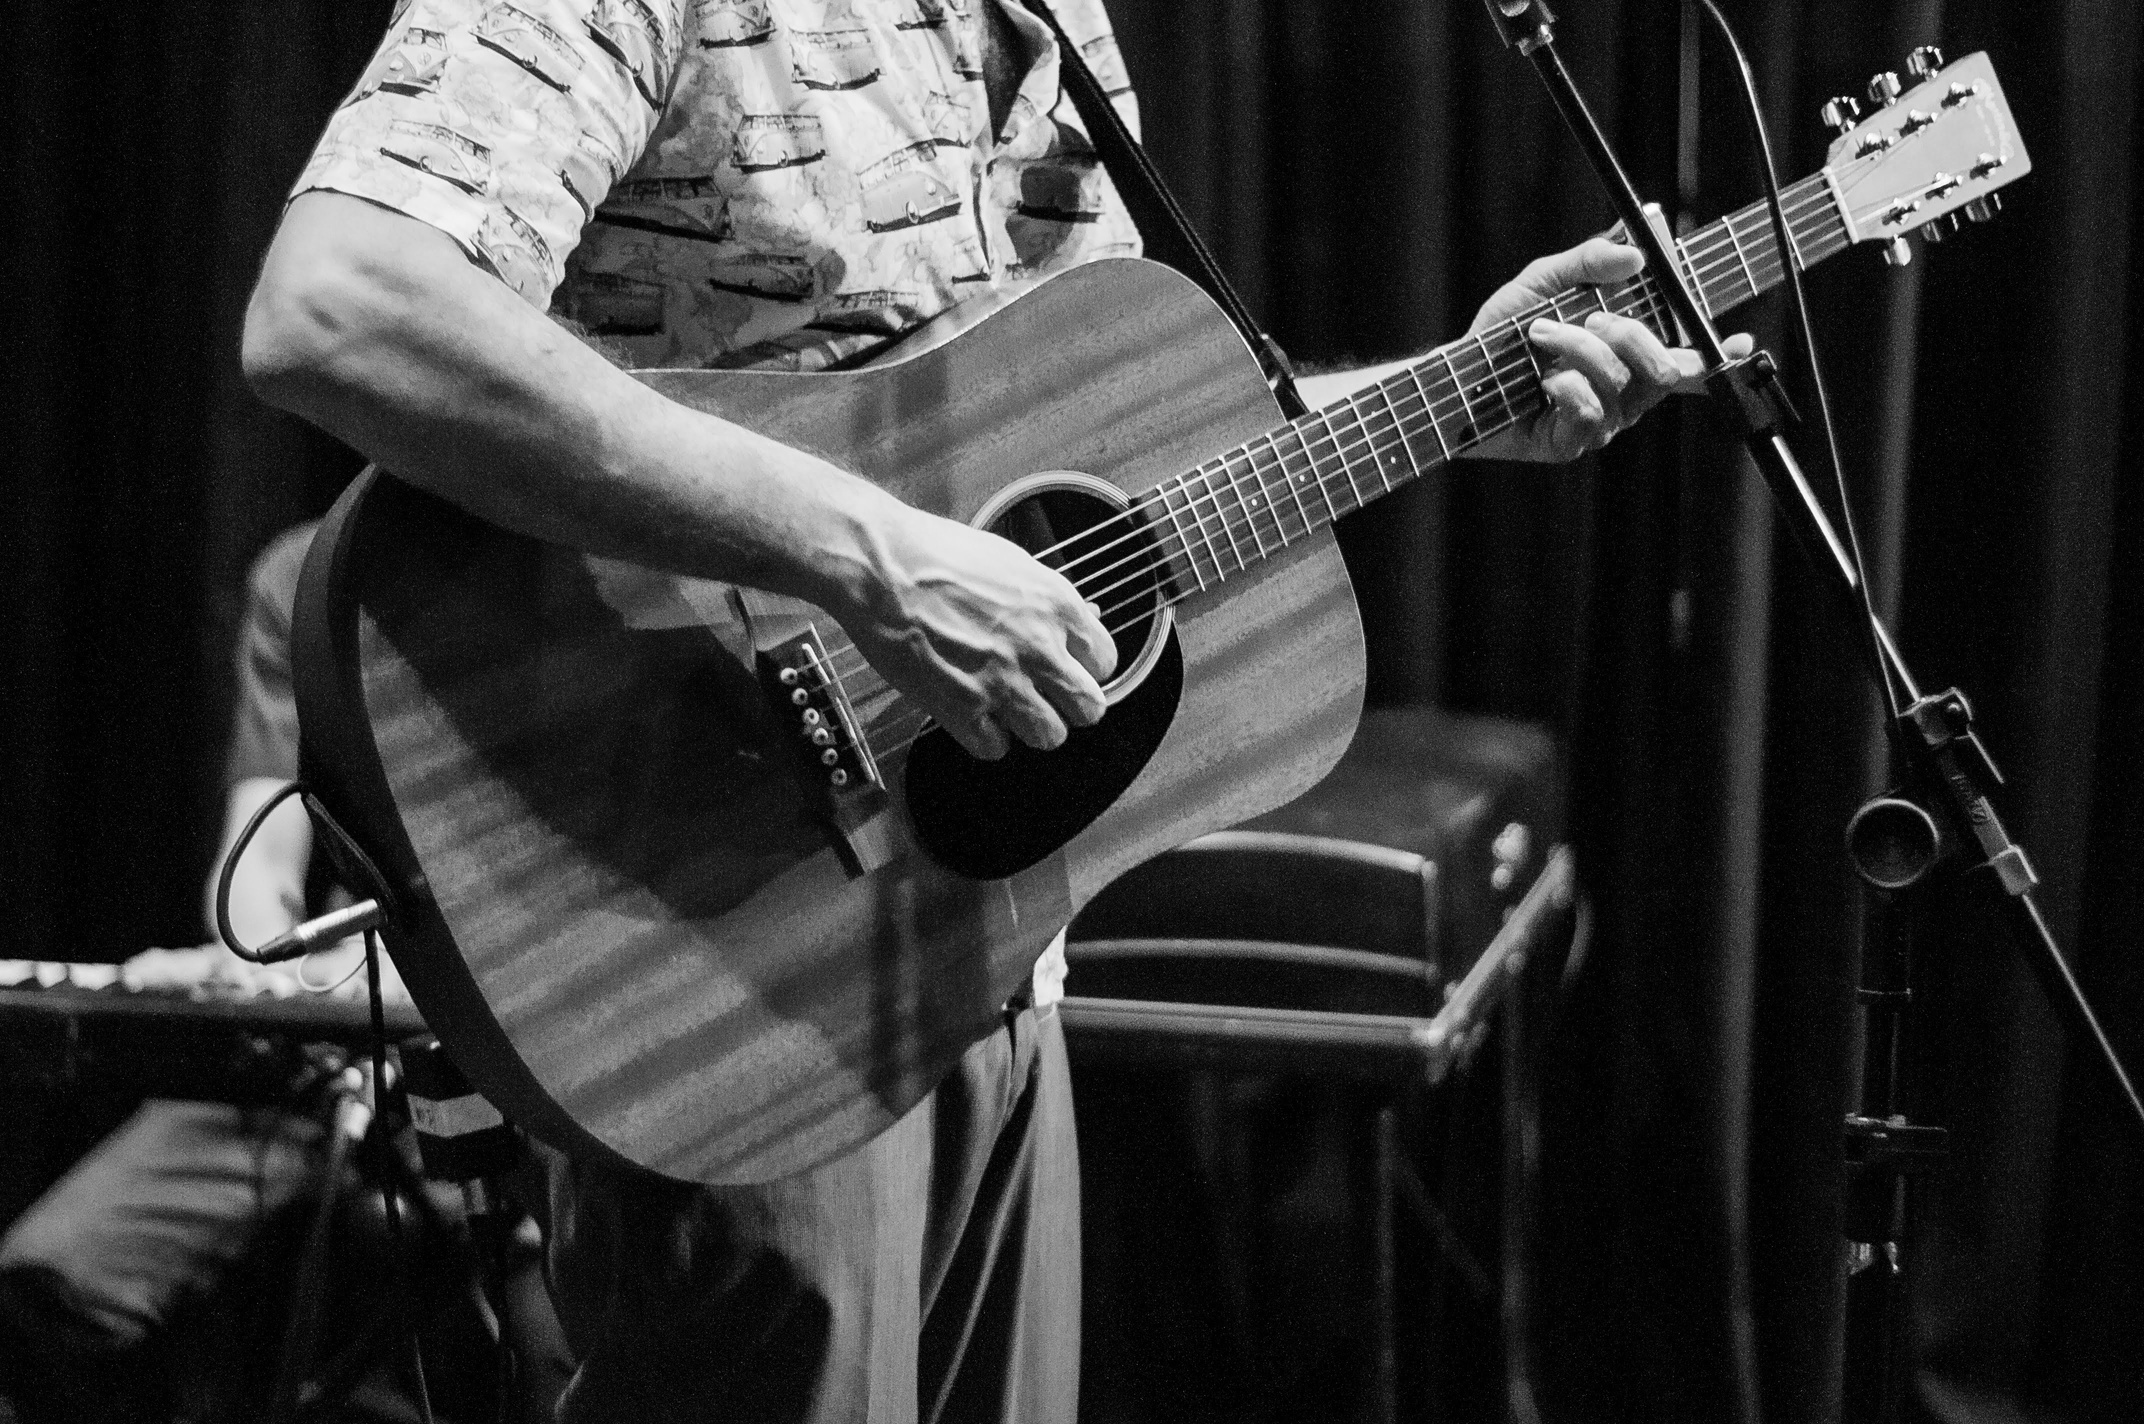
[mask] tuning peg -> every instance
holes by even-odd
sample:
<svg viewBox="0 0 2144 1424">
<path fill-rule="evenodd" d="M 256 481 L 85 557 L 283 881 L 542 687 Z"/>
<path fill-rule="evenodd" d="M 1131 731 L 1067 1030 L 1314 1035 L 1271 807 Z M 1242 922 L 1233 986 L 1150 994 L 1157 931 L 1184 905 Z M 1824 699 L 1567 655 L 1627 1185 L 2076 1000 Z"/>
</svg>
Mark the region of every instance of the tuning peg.
<svg viewBox="0 0 2144 1424">
<path fill-rule="evenodd" d="M 1940 219 L 1935 219 L 1921 225 L 1919 232 L 1923 240 L 1931 244 L 1940 244 L 1947 235 L 1947 230 Z"/>
<path fill-rule="evenodd" d="M 1874 75 L 1869 83 L 1868 92 L 1871 103 L 1880 109 L 1896 101 L 1902 91 L 1899 79 L 1895 73 L 1886 71 Z"/>
<path fill-rule="evenodd" d="M 1913 256 L 1912 248 L 1904 237 L 1896 237 L 1881 248 L 1884 261 L 1891 267 L 1900 268 L 1907 266 L 1911 263 Z"/>
<path fill-rule="evenodd" d="M 1840 135 L 1845 135 L 1854 128 L 1859 119 L 1860 107 L 1857 101 L 1850 96 L 1840 96 L 1827 100 L 1820 112 L 1821 121 Z"/>
<path fill-rule="evenodd" d="M 1917 80 L 1924 81 L 1943 68 L 1943 53 L 1936 45 L 1919 46 L 1911 51 L 1906 62 L 1907 69 Z"/>
<path fill-rule="evenodd" d="M 1967 204 L 1964 210 L 1965 216 L 1974 223 L 1982 223 L 1992 220 L 1999 212 L 2002 206 L 2000 195 L 1996 193 L 1990 193 Z"/>
</svg>

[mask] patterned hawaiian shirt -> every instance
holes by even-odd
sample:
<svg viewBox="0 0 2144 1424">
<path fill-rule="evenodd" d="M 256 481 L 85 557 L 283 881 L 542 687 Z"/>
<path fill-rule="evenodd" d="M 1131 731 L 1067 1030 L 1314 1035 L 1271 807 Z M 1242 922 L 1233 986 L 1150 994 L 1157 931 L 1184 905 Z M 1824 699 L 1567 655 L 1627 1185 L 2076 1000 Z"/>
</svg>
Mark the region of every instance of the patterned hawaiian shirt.
<svg viewBox="0 0 2144 1424">
<path fill-rule="evenodd" d="M 982 290 L 1002 287 L 1103 256 L 1136 254 L 1139 239 L 1059 83 L 1057 44 L 1017 0 L 406 0 L 368 71 L 332 121 L 295 190 L 327 189 L 369 199 L 438 227 L 520 294 L 617 341 L 636 365 L 772 365 L 812 370 L 869 348 Z M 1001 132 L 991 135 L 983 79 L 984 5 L 1002 3 L 1033 59 Z M 1137 108 L 1100 0 L 1057 0 L 1057 17 L 1131 124 Z"/>
</svg>

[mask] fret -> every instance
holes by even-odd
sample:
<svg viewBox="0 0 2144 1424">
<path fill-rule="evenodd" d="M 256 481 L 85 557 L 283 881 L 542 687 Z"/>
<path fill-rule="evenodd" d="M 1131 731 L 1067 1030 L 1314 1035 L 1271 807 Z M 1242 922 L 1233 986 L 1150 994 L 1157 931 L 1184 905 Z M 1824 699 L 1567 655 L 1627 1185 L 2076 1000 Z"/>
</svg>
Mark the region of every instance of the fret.
<svg viewBox="0 0 2144 1424">
<path fill-rule="evenodd" d="M 1538 353 L 1521 325 L 1521 317 L 1514 316 L 1509 323 L 1522 351 L 1527 358 L 1536 382 L 1543 380 L 1546 374 L 1542 368 Z"/>
<path fill-rule="evenodd" d="M 1433 402 L 1426 387 L 1422 383 L 1420 372 L 1422 362 L 1408 367 L 1404 373 L 1414 385 L 1418 398 L 1421 402 L 1430 427 L 1438 442 L 1443 460 L 1448 463 L 1453 459 L 1453 452 L 1442 431 Z"/>
<path fill-rule="evenodd" d="M 1212 484 L 1212 472 L 1202 466 L 1198 472 L 1201 480 L 1213 505 L 1224 535 L 1227 540 L 1239 571 L 1248 567 L 1226 511 L 1221 505 L 1218 492 Z"/>
<path fill-rule="evenodd" d="M 1323 474 L 1318 468 L 1299 424 L 1292 422 L 1284 429 L 1295 436 L 1299 451 L 1309 468 L 1306 474 L 1297 476 L 1298 481 L 1312 481 L 1326 507 L 1328 523 L 1336 523 L 1341 515 L 1333 502 Z"/>
<path fill-rule="evenodd" d="M 1757 296 L 1761 291 L 1737 231 L 1734 219 L 1731 215 L 1723 224 L 1750 289 L 1751 298 Z"/>
<path fill-rule="evenodd" d="M 1209 559 L 1214 570 L 1214 583 L 1220 583 L 1225 579 L 1225 572 L 1216 547 L 1206 526 L 1206 517 L 1197 511 L 1197 500 L 1190 492 L 1189 480 L 1199 471 L 1193 471 L 1180 478 L 1179 483 L 1184 492 L 1187 510 L 1193 514 L 1201 537 L 1208 549 Z"/>
<path fill-rule="evenodd" d="M 1177 488 L 1179 493 L 1178 482 L 1170 482 L 1159 487 L 1156 492 L 1160 498 L 1163 510 L 1167 513 L 1177 542 L 1182 548 L 1185 563 L 1200 591 L 1205 591 L 1207 584 L 1204 574 L 1200 571 L 1195 554 L 1195 548 L 1183 527 L 1180 510 L 1170 505 L 1169 496 L 1172 488 Z"/>
<path fill-rule="evenodd" d="M 1301 493 L 1301 482 L 1291 475 L 1274 434 L 1269 432 L 1262 437 L 1272 452 L 1276 464 L 1280 469 L 1284 481 L 1294 498 L 1306 535 L 1313 531 L 1315 527 Z"/>
<path fill-rule="evenodd" d="M 1239 479 L 1230 462 L 1238 452 L 1232 451 L 1221 456 L 1222 468 L 1228 479 L 1230 493 L 1236 504 L 1245 510 L 1245 523 L 1254 541 L 1261 559 L 1266 556 L 1267 551 L 1264 539 L 1258 529 L 1257 513 L 1258 499 L 1254 496 L 1248 499 L 1244 496 Z"/>
<path fill-rule="evenodd" d="M 1253 446 L 1247 442 L 1244 447 L 1245 459 L 1258 485 L 1261 499 L 1267 511 L 1277 538 L 1284 549 L 1293 539 L 1286 526 L 1287 501 L 1276 497 L 1268 470 L 1260 462 Z M 1284 491 L 1287 482 L 1283 473 L 1281 483 Z"/>
<path fill-rule="evenodd" d="M 1375 388 L 1383 400 L 1401 449 L 1406 455 L 1410 469 L 1410 478 L 1419 478 L 1422 472 L 1402 419 L 1392 398 L 1388 382 L 1380 382 Z"/>
<path fill-rule="evenodd" d="M 1369 426 L 1366 418 L 1359 404 L 1360 392 L 1356 392 L 1347 398 L 1357 426 L 1363 433 L 1363 443 L 1367 451 L 1368 460 L 1381 485 L 1383 493 L 1389 494 L 1393 487 L 1386 473 L 1375 433 Z"/>
<path fill-rule="evenodd" d="M 1339 472 L 1346 477 L 1350 494 L 1354 501 L 1352 508 L 1359 509 L 1366 503 L 1355 481 L 1353 472 L 1343 452 L 1340 440 L 1327 411 L 1322 410 L 1312 413 L 1325 427 L 1327 438 L 1339 463 Z M 1324 483 L 1326 477 L 1322 469 L 1319 473 L 1320 484 Z M 1314 468 L 1318 461 L 1313 457 Z"/>
<path fill-rule="evenodd" d="M 1537 316 L 1577 324 L 1596 311 L 1635 318 L 1669 341 L 1681 331 L 1662 283 L 1643 273 L 1621 283 L 1567 287 L 1503 322 L 1437 348 L 1391 377 L 1332 406 L 1285 423 L 1156 489 L 1187 570 L 1185 580 L 1204 590 L 1421 475 L 1438 461 L 1445 462 L 1538 405 L 1551 363 L 1526 335 Z M 1851 244 L 1853 232 L 1821 173 L 1783 194 L 1789 216 L 1787 251 L 1782 254 L 1763 203 L 1719 220 L 1672 247 L 1700 310 L 1710 319 L 1781 281 L 1787 259 L 1805 267 Z M 1458 365 L 1462 342 L 1468 342 L 1486 368 L 1469 376 Z M 1454 396 L 1463 426 L 1447 432 L 1443 421 Z M 1504 420 L 1492 423 L 1486 397 L 1493 391 Z M 1365 487 L 1360 468 L 1365 453 L 1377 480 Z M 1420 443 L 1423 420 L 1437 448 Z M 1335 475 L 1345 478 L 1344 494 L 1335 494 Z M 1288 526 L 1291 505 L 1302 534 Z M 1425 375 L 1440 361 L 1443 373 Z"/>
<path fill-rule="evenodd" d="M 1471 444 L 1481 436 L 1480 422 L 1475 412 L 1465 384 L 1461 379 L 1450 354 L 1450 347 L 1439 347 L 1436 354 L 1442 358 L 1465 411 L 1468 424 L 1461 432 L 1462 444 Z"/>
</svg>

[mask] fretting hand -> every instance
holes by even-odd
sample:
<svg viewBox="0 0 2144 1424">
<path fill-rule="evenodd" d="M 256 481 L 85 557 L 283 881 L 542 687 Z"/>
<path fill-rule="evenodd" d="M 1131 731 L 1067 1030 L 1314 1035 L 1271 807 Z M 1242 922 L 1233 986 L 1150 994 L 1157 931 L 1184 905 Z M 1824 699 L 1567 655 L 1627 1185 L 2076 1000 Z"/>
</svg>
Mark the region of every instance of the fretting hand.
<svg viewBox="0 0 2144 1424">
<path fill-rule="evenodd" d="M 1668 347 L 1643 324 L 1631 317 L 1596 311 L 1579 326 L 1542 318 L 1526 332 L 1536 349 L 1554 361 L 1542 382 L 1549 406 L 1479 445 L 1473 452 L 1486 458 L 1565 462 L 1602 446 L 1672 392 L 1699 390 L 1704 368 L 1696 351 Z M 1639 273 L 1645 263 L 1642 251 L 1597 237 L 1572 249 L 1536 260 L 1487 300 L 1469 331 L 1502 324 L 1573 285 L 1616 285 Z M 1734 335 L 1722 343 L 1732 360 L 1747 355 L 1753 347 L 1748 335 Z"/>
</svg>

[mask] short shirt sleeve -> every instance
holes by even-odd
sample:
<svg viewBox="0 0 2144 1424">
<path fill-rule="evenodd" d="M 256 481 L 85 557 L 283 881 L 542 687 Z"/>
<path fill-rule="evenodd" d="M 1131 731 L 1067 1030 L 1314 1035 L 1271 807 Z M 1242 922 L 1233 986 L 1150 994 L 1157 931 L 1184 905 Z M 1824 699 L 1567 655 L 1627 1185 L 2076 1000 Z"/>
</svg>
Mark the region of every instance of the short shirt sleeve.
<svg viewBox="0 0 2144 1424">
<path fill-rule="evenodd" d="M 296 779 L 299 769 L 299 726 L 292 678 L 290 648 L 292 615 L 300 572 L 317 523 L 307 523 L 281 533 L 256 560 L 249 575 L 247 601 L 236 652 L 236 690 L 231 741 L 226 763 L 226 786 L 251 778 Z"/>
<path fill-rule="evenodd" d="M 647 144 L 663 106 L 684 40 L 679 0 L 405 0 L 364 77 L 333 118 L 293 191 L 330 190 L 367 199 L 437 227 L 534 305 L 546 305 L 586 220 Z"/>
</svg>

